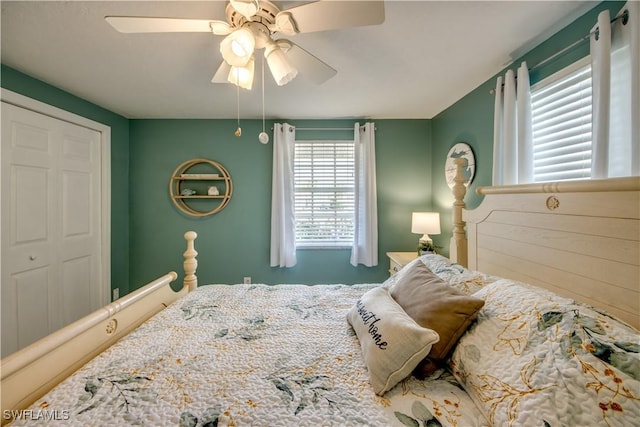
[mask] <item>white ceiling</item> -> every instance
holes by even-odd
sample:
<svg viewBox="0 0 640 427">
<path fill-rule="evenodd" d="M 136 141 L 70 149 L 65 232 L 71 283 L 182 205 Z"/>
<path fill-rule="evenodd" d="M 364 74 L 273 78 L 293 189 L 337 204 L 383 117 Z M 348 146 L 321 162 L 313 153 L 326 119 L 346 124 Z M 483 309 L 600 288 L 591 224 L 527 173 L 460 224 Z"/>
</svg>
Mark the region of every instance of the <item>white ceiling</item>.
<svg viewBox="0 0 640 427">
<path fill-rule="evenodd" d="M 386 20 L 382 25 L 296 35 L 291 40 L 338 70 L 338 74 L 319 87 L 300 76 L 284 87 L 277 87 L 267 70 L 265 74 L 266 118 L 432 118 L 497 73 L 507 64 L 595 5 L 592 1 L 385 1 Z M 120 34 L 103 20 L 108 15 L 158 16 L 225 20 L 225 1 L 1 1 L 1 53 L 2 63 L 128 118 L 235 118 L 237 114 L 236 89 L 233 85 L 209 83 L 221 60 L 218 45 L 222 37 L 206 33 Z M 240 90 L 240 113 L 243 118 L 260 118 L 262 114 L 261 82 L 258 76 L 252 91 Z M 285 9 L 302 2 L 274 2 Z M 258 61 L 255 74 L 260 75 Z"/>
</svg>

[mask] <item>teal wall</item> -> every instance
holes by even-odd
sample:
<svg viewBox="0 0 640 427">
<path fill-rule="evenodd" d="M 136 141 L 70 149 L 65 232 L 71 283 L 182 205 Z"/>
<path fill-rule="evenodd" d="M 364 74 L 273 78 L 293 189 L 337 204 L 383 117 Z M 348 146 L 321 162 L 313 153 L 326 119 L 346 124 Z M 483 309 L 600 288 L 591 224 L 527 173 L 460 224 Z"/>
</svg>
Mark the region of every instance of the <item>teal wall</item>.
<svg viewBox="0 0 640 427">
<path fill-rule="evenodd" d="M 489 91 L 495 87 L 497 75 L 503 75 L 509 68 L 515 70 L 525 60 L 530 68 L 578 40 L 587 34 L 596 22 L 598 13 L 606 8 L 610 9 L 612 18 L 625 3 L 624 2 L 603 2 L 520 58 L 516 59 L 513 64 L 488 80 L 447 109 L 432 119 L 433 191 L 433 205 L 441 214 L 443 234 L 434 238 L 437 244 L 443 246 L 443 252 L 448 255 L 452 224 L 451 209 L 453 198 L 445 180 L 444 171 L 444 162 L 449 149 L 457 142 L 467 142 L 472 148 L 476 157 L 476 175 L 468 190 L 465 200 L 468 208 L 476 208 L 481 201 L 481 197 L 476 194 L 477 187 L 491 185 L 492 177 L 493 124 L 494 96 Z M 589 45 L 588 40 L 541 67 L 534 69 L 530 76 L 531 85 L 589 54 Z"/>
<path fill-rule="evenodd" d="M 201 283 L 221 282 L 232 283 L 240 282 L 244 276 L 251 276 L 254 282 L 275 283 L 335 283 L 380 282 L 388 276 L 388 261 L 384 252 L 414 250 L 418 236 L 410 233 L 411 211 L 431 209 L 431 120 L 376 120 L 376 162 L 378 173 L 379 264 L 373 268 L 350 266 L 350 250 L 307 249 L 298 251 L 298 265 L 288 269 L 269 267 L 270 211 L 272 144 L 262 145 L 256 139 L 263 123 L 258 120 L 242 120 L 243 137 L 235 138 L 236 120 L 129 120 L 59 89 L 3 65 L 0 83 L 2 87 L 101 123 L 111 127 L 112 207 L 112 288 L 118 287 L 122 296 L 169 270 L 182 271 L 183 233 L 187 230 L 198 231 L 197 248 L 201 254 L 198 273 Z M 230 171 L 234 184 L 234 193 L 229 205 L 222 211 L 210 217 L 192 218 L 179 212 L 169 199 L 168 184 L 172 172 L 181 162 L 196 157 L 210 158 L 221 163 Z M 289 123 L 303 127 L 351 127 L 356 120 L 294 120 Z M 298 138 L 350 138 L 352 132 L 298 132 Z"/>
<path fill-rule="evenodd" d="M 414 250 L 418 236 L 410 233 L 411 211 L 436 209 L 441 212 L 443 234 L 432 237 L 447 255 L 451 224 L 451 204 L 453 199 L 444 178 L 444 161 L 449 148 L 456 142 L 469 142 L 476 155 L 476 177 L 466 198 L 469 208 L 477 206 L 481 198 L 474 193 L 478 186 L 491 184 L 494 97 L 488 93 L 494 86 L 495 76 L 431 120 L 376 120 L 376 140 L 379 234 L 379 264 L 376 268 L 353 267 L 349 263 L 350 250 L 298 250 L 298 265 L 291 269 L 269 268 L 271 155 L 273 144 L 263 145 L 256 140 L 263 122 L 257 120 L 242 120 L 243 135 L 240 139 L 233 136 L 236 120 L 129 120 L 125 118 L 3 65 L 0 83 L 3 87 L 110 126 L 112 130 L 112 287 L 119 287 L 123 295 L 170 269 L 181 272 L 181 255 L 184 250 L 183 233 L 187 230 L 198 231 L 197 249 L 200 253 L 198 273 L 201 283 L 235 283 L 250 275 L 254 282 L 275 283 L 335 283 L 380 282 L 387 276 L 388 263 L 384 252 Z M 169 179 L 177 164 L 195 157 L 209 158 L 222 163 L 229 171 L 234 181 L 234 193 L 228 207 L 211 217 L 195 218 L 184 215 L 173 206 L 168 193 Z M 523 60 L 532 65 L 548 57 L 586 34 L 594 23 L 598 12 L 608 6 L 614 15 L 624 2 L 605 2 L 514 62 L 513 69 Z M 533 84 L 588 53 L 586 44 L 531 74 Z M 355 120 L 289 121 L 300 127 L 350 127 Z M 299 133 L 298 137 L 311 138 L 327 134 Z"/>
<path fill-rule="evenodd" d="M 130 262 L 129 237 L 129 120 L 123 117 L 57 88 L 19 72 L 2 64 L 0 74 L 0 85 L 4 88 L 103 124 L 111 127 L 111 190 L 112 194 L 111 209 L 111 265 L 112 287 L 120 287 L 121 295 L 129 292 L 129 268 Z"/>
<path fill-rule="evenodd" d="M 198 277 L 201 283 L 239 283 L 246 276 L 251 276 L 254 283 L 337 283 L 380 282 L 388 276 L 388 262 L 385 251 L 413 250 L 418 237 L 410 233 L 410 217 L 413 210 L 430 208 L 431 193 L 430 170 L 430 120 L 376 120 L 376 158 L 378 193 L 379 244 L 379 266 L 372 268 L 349 265 L 350 249 L 298 249 L 298 264 L 292 268 L 273 268 L 269 266 L 272 144 L 262 145 L 256 139 L 263 123 L 258 120 L 242 120 L 242 138 L 234 137 L 236 120 L 132 120 L 130 125 L 131 151 L 131 283 L 144 283 L 171 269 L 181 272 L 181 254 L 184 247 L 182 235 L 186 230 L 195 230 L 199 235 L 196 245 L 199 255 Z M 227 207 L 214 215 L 198 218 L 182 214 L 171 202 L 168 192 L 168 182 L 173 171 L 181 162 L 198 157 L 212 159 L 222 164 L 229 172 L 233 180 L 233 195 Z M 299 127 L 353 127 L 354 120 L 288 121 Z M 335 139 L 353 138 L 353 132 L 307 132 L 297 132 L 297 139 L 320 137 Z M 266 126 L 271 129 L 273 122 L 269 121 Z"/>
</svg>

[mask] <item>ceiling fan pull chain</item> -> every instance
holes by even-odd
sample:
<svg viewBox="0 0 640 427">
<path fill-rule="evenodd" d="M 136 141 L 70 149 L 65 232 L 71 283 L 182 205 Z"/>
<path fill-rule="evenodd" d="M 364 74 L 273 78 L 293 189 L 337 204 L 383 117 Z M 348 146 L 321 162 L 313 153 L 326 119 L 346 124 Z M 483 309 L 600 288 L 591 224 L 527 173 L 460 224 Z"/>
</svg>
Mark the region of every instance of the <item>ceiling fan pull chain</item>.
<svg viewBox="0 0 640 427">
<path fill-rule="evenodd" d="M 242 131 L 240 125 L 240 104 L 239 91 L 240 87 L 236 84 L 237 98 L 237 128 L 234 134 L 235 134 L 236 137 L 240 137 L 242 133 Z M 236 71 L 238 77 L 239 72 L 238 68 Z"/>
<path fill-rule="evenodd" d="M 265 144 L 269 143 L 269 135 L 265 131 L 265 82 L 264 78 L 265 70 L 264 72 L 265 66 L 264 68 L 265 59 L 263 55 L 262 58 L 261 81 L 262 87 L 262 132 L 260 133 L 258 138 L 260 143 Z"/>
</svg>

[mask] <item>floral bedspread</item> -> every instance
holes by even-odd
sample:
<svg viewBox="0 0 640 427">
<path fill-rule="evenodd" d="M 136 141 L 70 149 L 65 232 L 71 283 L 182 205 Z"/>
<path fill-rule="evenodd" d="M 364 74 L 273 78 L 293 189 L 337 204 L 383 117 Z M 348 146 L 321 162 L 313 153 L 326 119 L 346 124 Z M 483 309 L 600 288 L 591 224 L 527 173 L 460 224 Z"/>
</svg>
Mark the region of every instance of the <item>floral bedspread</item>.
<svg viewBox="0 0 640 427">
<path fill-rule="evenodd" d="M 630 326 L 590 307 L 539 288 L 501 278 L 474 294 L 486 300 L 476 322 L 460 340 L 451 358 L 454 374 L 482 411 L 491 424 L 503 426 L 622 426 L 639 425 L 640 419 L 640 333 Z"/>
<path fill-rule="evenodd" d="M 636 425 L 640 417 L 640 333 L 633 328 L 591 308 L 534 287 L 467 270 L 435 254 L 421 258 L 430 269 L 457 288 L 486 300 L 477 320 L 459 342 L 451 358 L 449 369 L 442 369 L 423 381 L 410 376 L 381 397 L 374 394 L 356 335 L 345 319 L 348 311 L 363 294 L 376 285 L 209 285 L 200 287 L 148 321 L 74 374 L 38 401 L 14 425 L 51 425 L 46 415 L 57 414 L 56 425 L 92 426 L 119 425 L 216 427 L 221 426 L 417 426 L 621 426 Z M 383 286 L 393 283 L 393 276 Z"/>
<path fill-rule="evenodd" d="M 410 377 L 382 397 L 375 395 L 370 385 L 357 337 L 346 320 L 346 314 L 359 297 L 376 284 L 351 286 L 341 285 L 209 285 L 200 287 L 160 313 L 90 362 L 33 405 L 31 415 L 40 411 L 66 415 L 56 424 L 86 426 L 120 425 L 175 426 L 415 426 L 438 425 L 467 426 L 484 424 L 484 418 L 451 374 L 441 371 L 425 382 Z M 48 420 L 27 418 L 15 420 L 14 425 L 48 424 Z"/>
</svg>

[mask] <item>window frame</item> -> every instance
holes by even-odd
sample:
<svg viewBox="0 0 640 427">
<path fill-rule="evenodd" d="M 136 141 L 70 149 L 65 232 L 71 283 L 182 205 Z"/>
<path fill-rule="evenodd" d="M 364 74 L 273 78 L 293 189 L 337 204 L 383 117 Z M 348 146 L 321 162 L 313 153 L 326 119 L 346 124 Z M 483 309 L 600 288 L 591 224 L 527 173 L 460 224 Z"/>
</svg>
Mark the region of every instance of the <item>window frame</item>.
<svg viewBox="0 0 640 427">
<path fill-rule="evenodd" d="M 294 144 L 293 167 L 294 184 L 293 189 L 293 199 L 295 231 L 295 243 L 297 249 L 347 249 L 352 247 L 355 233 L 355 141 L 351 139 L 311 139 L 299 140 L 295 139 Z M 340 185 L 334 180 L 334 186 L 321 187 L 312 183 L 310 187 L 304 187 L 312 194 L 308 197 L 314 198 L 314 193 L 326 193 L 335 193 L 345 194 L 350 197 L 351 209 L 345 211 L 350 217 L 350 233 L 348 239 L 325 240 L 321 239 L 301 239 L 299 231 L 301 211 L 299 204 L 301 191 L 300 187 L 299 162 L 299 149 L 304 148 L 311 149 L 314 145 L 319 146 L 331 145 L 334 152 L 331 166 L 327 164 L 308 168 L 307 173 L 319 172 L 320 176 L 330 170 L 343 169 L 343 172 L 350 173 L 350 190 Z M 349 160 L 350 164 L 340 166 L 335 162 L 338 155 L 335 151 L 337 146 L 350 146 Z M 318 204 L 312 199 L 310 216 L 316 218 L 316 212 L 315 208 Z M 333 217 L 336 222 L 341 215 L 345 219 L 345 212 L 339 213 L 334 212 Z M 338 182 L 344 184 L 345 179 L 343 176 Z M 335 236 L 337 228 L 335 226 L 332 230 Z M 339 175 L 334 172 L 333 178 Z M 326 191 L 316 191 L 322 188 Z M 321 218 L 322 214 L 317 216 Z"/>
<path fill-rule="evenodd" d="M 592 147 L 593 142 L 592 123 L 593 125 L 591 96 L 592 92 L 591 69 L 591 56 L 587 55 L 536 83 L 531 86 L 532 136 L 533 149 L 534 153 L 533 158 L 533 182 L 537 183 L 548 182 L 561 181 L 582 180 L 591 179 Z M 588 144 L 588 158 L 583 158 L 575 161 L 577 164 L 581 162 L 583 167 L 567 170 L 566 173 L 573 171 L 582 171 L 582 175 L 566 178 L 559 177 L 562 173 L 557 171 L 548 179 L 538 179 L 539 171 L 536 166 L 536 160 L 543 162 L 536 154 L 537 143 L 536 132 L 536 125 L 534 103 L 536 92 L 543 91 L 550 86 L 557 84 L 562 84 L 562 80 L 583 69 L 588 69 L 588 79 L 589 83 L 588 112 L 580 116 L 583 123 L 572 127 L 572 132 L 579 127 L 585 130 L 588 125 L 588 138 L 581 142 L 582 146 Z M 546 160 L 547 166 L 560 165 L 560 161 L 554 162 L 549 160 L 555 159 L 547 154 Z M 562 148 L 573 148 L 568 144 Z M 585 97 L 582 101 L 585 105 L 587 105 Z M 589 165 L 587 169 L 584 165 L 586 161 Z M 558 156 L 554 158 L 559 160 Z"/>
</svg>

